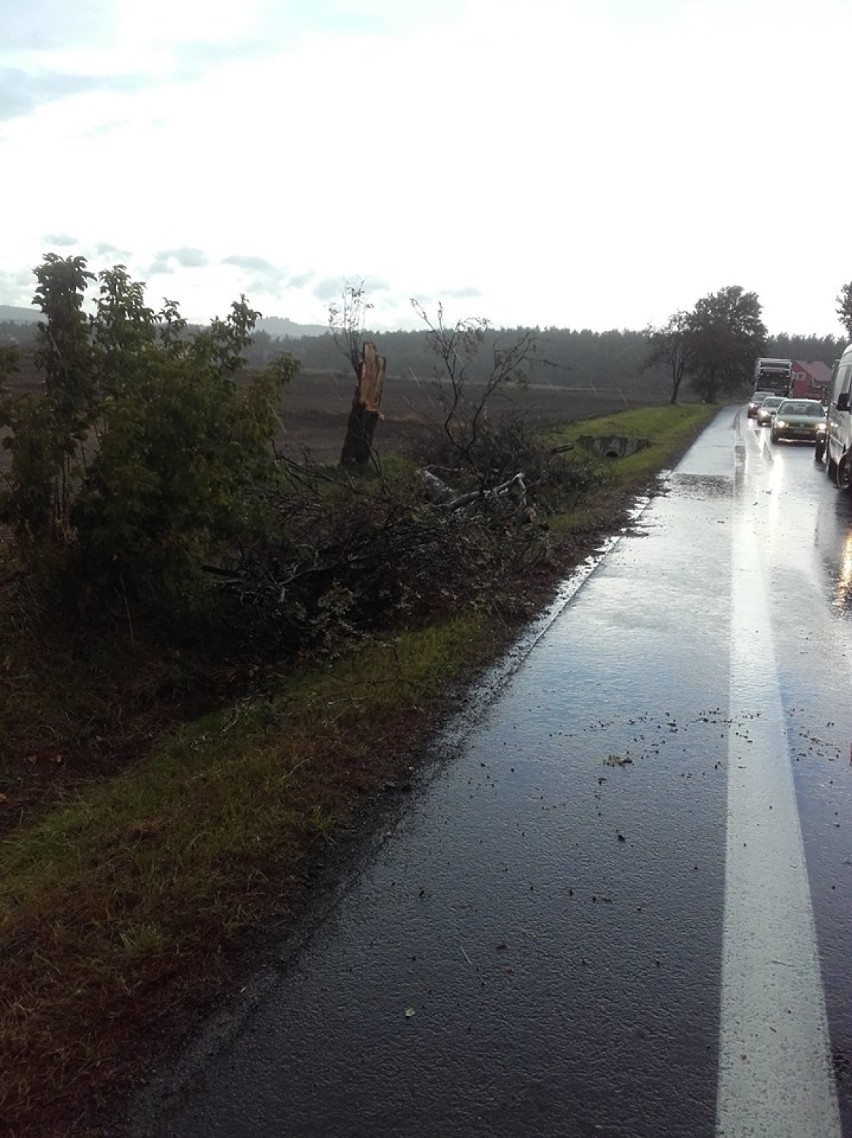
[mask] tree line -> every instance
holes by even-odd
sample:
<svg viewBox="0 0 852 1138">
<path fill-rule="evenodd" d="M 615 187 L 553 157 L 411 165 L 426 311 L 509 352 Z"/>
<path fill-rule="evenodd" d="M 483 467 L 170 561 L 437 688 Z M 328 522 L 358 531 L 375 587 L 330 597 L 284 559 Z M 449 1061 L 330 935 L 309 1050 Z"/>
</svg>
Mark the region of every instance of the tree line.
<svg viewBox="0 0 852 1138">
<path fill-rule="evenodd" d="M 829 335 L 768 334 L 758 316 L 760 336 L 745 338 L 740 368 L 729 374 L 727 363 L 723 368 L 725 380 L 721 387 L 705 368 L 690 369 L 689 363 L 699 360 L 693 352 L 682 353 L 688 342 L 696 350 L 699 340 L 712 351 L 726 338 L 721 334 L 727 321 L 736 341 L 742 330 L 737 325 L 745 309 L 758 302 L 754 293 L 743 293 L 739 304 L 718 299 L 730 289 L 701 300 L 691 312 L 678 312 L 660 327 L 601 331 L 552 327 L 488 329 L 488 347 L 493 351 L 517 342 L 522 336 L 533 334 L 535 349 L 524 364 L 528 381 L 577 388 L 595 388 L 679 395 L 682 382 L 687 378 L 702 399 L 749 384 L 756 355 L 766 355 L 831 364 L 841 354 L 847 340 Z M 283 351 L 300 360 L 302 372 L 340 372 L 344 362 L 333 335 L 276 337 L 256 327 L 242 354 L 249 368 L 264 368 Z M 432 377 L 436 364 L 426 330 L 379 331 L 363 328 L 363 337 L 376 343 L 387 362 L 388 377 Z M 14 343 L 31 350 L 39 333 L 36 325 L 0 322 L 0 343 Z M 471 366 L 471 382 L 486 380 L 485 354 Z M 184 336 L 198 330 L 189 324 Z M 670 358 L 671 351 L 678 353 L 674 366 Z M 678 368 L 685 366 L 678 380 Z"/>
<path fill-rule="evenodd" d="M 585 329 L 515 327 L 488 330 L 489 348 L 498 350 L 518 341 L 522 336 L 533 333 L 536 348 L 525 364 L 528 381 L 577 388 L 621 389 L 629 391 L 669 391 L 673 382 L 670 362 L 659 354 L 660 338 L 675 332 L 680 321 L 672 317 L 665 326 L 640 331 L 615 329 L 601 332 Z M 741 368 L 730 377 L 732 384 L 708 392 L 708 384 L 696 375 L 698 395 L 711 397 L 750 382 L 756 356 L 766 355 L 810 361 L 820 360 L 829 365 L 841 354 L 846 340 L 832 336 L 779 334 L 770 336 L 761 322 L 758 337 L 745 338 Z M 248 356 L 259 367 L 277 352 L 284 349 L 300 359 L 303 371 L 340 371 L 341 355 L 331 336 L 273 339 L 263 332 L 256 333 Z M 424 331 L 402 331 L 382 332 L 365 330 L 365 337 L 375 341 L 388 361 L 388 375 L 428 377 L 434 372 L 435 360 Z M 696 327 L 703 327 L 701 338 L 709 351 L 724 338 L 721 334 L 725 322 L 724 303 L 702 302 Z M 481 381 L 485 378 L 484 366 L 472 368 L 472 380 Z M 741 336 L 734 316 L 734 338 Z M 694 374 L 688 368 L 681 379 Z"/>
</svg>

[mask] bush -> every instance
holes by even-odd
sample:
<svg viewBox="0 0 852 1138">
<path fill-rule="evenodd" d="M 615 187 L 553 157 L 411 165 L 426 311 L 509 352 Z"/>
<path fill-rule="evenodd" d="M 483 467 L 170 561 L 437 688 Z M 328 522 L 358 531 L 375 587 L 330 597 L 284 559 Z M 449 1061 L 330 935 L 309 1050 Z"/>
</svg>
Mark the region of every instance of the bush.
<svg viewBox="0 0 852 1138">
<path fill-rule="evenodd" d="M 278 426 L 277 411 L 281 385 L 296 373 L 297 363 L 287 356 L 240 384 L 237 379 L 257 315 L 241 297 L 226 319 L 190 335 L 176 305 L 168 301 L 158 314 L 145 306 L 143 286 L 131 280 L 122 265 L 99 273 L 100 293 L 94 316 L 83 315 L 83 295 L 92 278 L 83 259 L 48 256 L 38 270 L 37 300 L 45 314 L 37 360 L 45 376 L 42 396 L 5 395 L 0 402 L 0 424 L 10 428 L 11 471 L 2 507 L 31 569 L 42 570 L 48 562 L 62 585 L 84 609 L 89 600 L 132 597 L 155 609 L 172 610 L 199 589 L 201 562 L 220 555 L 263 523 L 256 486 L 275 481 L 277 471 L 272 444 Z"/>
<path fill-rule="evenodd" d="M 551 554 L 544 514 L 573 505 L 579 495 L 600 479 L 591 461 L 554 453 L 516 417 L 481 427 L 473 454 L 494 485 L 522 468 L 529 491 L 498 493 L 478 490 L 479 477 L 469 469 L 447 466 L 459 453 L 443 436 L 436 436 L 434 448 L 426 452 L 445 480 L 454 479 L 449 501 L 434 502 L 425 491 L 422 469 L 399 459 L 383 464 L 379 474 L 351 477 L 338 470 L 291 464 L 282 476 L 282 486 L 269 496 L 270 526 L 262 541 L 243 547 L 223 576 L 222 604 L 217 618 L 231 643 L 252 654 L 335 652 L 346 639 L 401 626 L 415 627 L 469 605 L 495 605 L 507 612 L 526 608 L 517 582 Z"/>
<path fill-rule="evenodd" d="M 120 265 L 92 277 L 83 258 L 63 259 L 50 254 L 36 272 L 43 313 L 38 360 L 46 379 L 42 396 L 4 396 L 0 402 L 0 425 L 9 426 L 12 468 L 2 505 L 30 573 L 59 585 L 67 602 L 87 616 L 142 625 L 164 640 L 196 641 L 212 657 L 275 657 L 335 653 L 347 640 L 400 627 L 415 627 L 465 606 L 495 606 L 507 613 L 526 607 L 520 579 L 550 555 L 545 515 L 569 507 L 596 478 L 590 462 L 552 452 L 518 415 L 490 418 L 487 400 L 509 382 L 521 382 L 521 366 L 533 347 L 529 333 L 514 347 L 496 349 L 485 394 L 468 401 L 465 366 L 482 341 L 480 322 L 445 329 L 440 316 L 430 335 L 446 374 L 443 423 L 423 457 L 449 484 L 445 502 L 426 494 L 421 468 L 398 457 L 357 473 L 276 459 L 273 447 L 281 385 L 296 373 L 297 363 L 284 355 L 264 370 L 240 377 L 257 314 L 240 298 L 226 319 L 190 333 L 172 301 L 156 313 L 145 305 L 143 288 Z M 95 278 L 100 288 L 94 315 L 84 315 L 83 294 Z"/>
</svg>

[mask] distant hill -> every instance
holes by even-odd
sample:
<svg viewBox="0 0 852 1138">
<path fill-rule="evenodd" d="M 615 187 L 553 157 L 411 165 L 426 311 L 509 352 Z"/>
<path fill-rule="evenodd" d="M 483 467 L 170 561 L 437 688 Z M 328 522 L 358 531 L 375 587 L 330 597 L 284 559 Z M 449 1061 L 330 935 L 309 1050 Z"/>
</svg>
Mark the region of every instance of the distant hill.
<svg viewBox="0 0 852 1138">
<path fill-rule="evenodd" d="M 4 305 L 0 305 L 0 322 L 8 321 L 23 324 L 28 324 L 35 323 L 43 317 L 41 313 L 38 309 Z"/>
<path fill-rule="evenodd" d="M 302 325 L 292 321 L 288 318 L 284 318 L 272 316 L 259 319 L 257 328 L 266 332 L 271 336 L 279 338 L 284 337 L 298 338 L 304 336 L 318 336 L 328 333 L 329 329 L 327 325 Z"/>
<path fill-rule="evenodd" d="M 285 337 L 298 338 L 305 336 L 318 336 L 326 334 L 328 330 L 327 325 L 303 325 L 286 318 L 273 316 L 260 319 L 257 324 L 257 328 L 266 332 L 271 336 L 277 338 Z M 42 319 L 42 314 L 38 309 L 6 305 L 0 305 L 0 322 L 12 322 L 20 324 L 33 324 Z"/>
</svg>

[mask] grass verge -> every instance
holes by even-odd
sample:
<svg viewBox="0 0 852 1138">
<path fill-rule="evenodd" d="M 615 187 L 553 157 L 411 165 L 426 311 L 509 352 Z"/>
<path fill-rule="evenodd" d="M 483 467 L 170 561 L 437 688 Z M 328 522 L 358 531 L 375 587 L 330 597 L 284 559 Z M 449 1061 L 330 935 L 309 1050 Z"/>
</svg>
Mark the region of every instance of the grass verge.
<svg viewBox="0 0 852 1138">
<path fill-rule="evenodd" d="M 604 479 L 595 494 L 578 503 L 574 511 L 553 520 L 551 528 L 557 541 L 566 541 L 571 535 L 610 529 L 632 495 L 641 494 L 657 474 L 674 465 L 718 409 L 701 404 L 683 406 L 659 406 L 632 410 L 569 424 L 550 436 L 554 446 L 576 444 L 580 436 L 623 436 L 647 439 L 649 445 L 621 459 L 601 457 L 597 460 Z"/>
<path fill-rule="evenodd" d="M 456 684 L 499 653 L 513 634 L 494 612 L 460 614 L 440 626 L 371 643 L 330 666 L 281 679 L 273 694 L 242 700 L 173 730 L 118 776 L 87 783 L 25 825 L 11 829 L 2 847 L 0 942 L 4 958 L 2 1027 L 0 1031 L 0 1116 L 9 1135 L 86 1136 L 104 1133 L 97 1120 L 128 1091 L 157 1051 L 188 1030 L 211 996 L 232 977 L 234 950 L 272 918 L 294 922 L 302 908 L 311 860 L 358 818 L 360 804 L 386 782 L 398 778 L 447 707 Z M 569 515 L 551 521 L 556 543 L 552 573 L 537 580 L 535 596 L 542 603 L 565 569 L 580 560 L 604 534 L 622 526 L 626 509 L 655 472 L 672 465 L 713 411 L 701 408 L 658 408 L 575 425 L 560 434 L 560 443 L 582 433 L 642 434 L 652 445 L 630 458 L 609 463 L 603 488 Z"/>
</svg>

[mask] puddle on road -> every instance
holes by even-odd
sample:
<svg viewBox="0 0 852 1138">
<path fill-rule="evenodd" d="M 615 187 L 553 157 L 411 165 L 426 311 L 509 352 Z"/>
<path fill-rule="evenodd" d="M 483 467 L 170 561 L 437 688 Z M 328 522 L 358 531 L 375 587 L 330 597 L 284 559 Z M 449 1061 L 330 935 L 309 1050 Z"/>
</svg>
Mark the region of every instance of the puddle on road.
<svg viewBox="0 0 852 1138">
<path fill-rule="evenodd" d="M 670 493 L 674 493 L 687 497 L 695 497 L 703 499 L 712 498 L 731 498 L 734 482 L 731 477 L 716 475 L 682 474 L 673 472 L 666 481 L 666 490 Z"/>
</svg>

